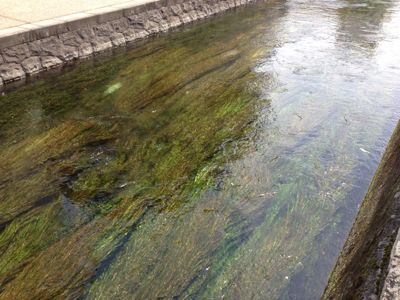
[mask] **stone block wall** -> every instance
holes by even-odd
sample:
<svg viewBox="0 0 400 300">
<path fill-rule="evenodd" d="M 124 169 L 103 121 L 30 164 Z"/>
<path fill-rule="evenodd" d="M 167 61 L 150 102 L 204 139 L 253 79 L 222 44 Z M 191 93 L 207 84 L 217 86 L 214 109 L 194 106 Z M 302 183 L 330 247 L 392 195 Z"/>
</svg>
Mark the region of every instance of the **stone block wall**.
<svg viewBox="0 0 400 300">
<path fill-rule="evenodd" d="M 162 0 L 110 13 L 104 14 L 101 18 L 81 20 L 55 25 L 9 39 L 0 40 L 0 85 L 25 78 L 27 76 L 53 68 L 78 59 L 87 57 L 114 47 L 119 47 L 160 32 L 165 32 L 172 28 L 214 15 L 235 7 L 243 5 L 254 0 L 206 0 L 184 1 L 177 0 L 173 1 L 167 0 Z"/>
</svg>

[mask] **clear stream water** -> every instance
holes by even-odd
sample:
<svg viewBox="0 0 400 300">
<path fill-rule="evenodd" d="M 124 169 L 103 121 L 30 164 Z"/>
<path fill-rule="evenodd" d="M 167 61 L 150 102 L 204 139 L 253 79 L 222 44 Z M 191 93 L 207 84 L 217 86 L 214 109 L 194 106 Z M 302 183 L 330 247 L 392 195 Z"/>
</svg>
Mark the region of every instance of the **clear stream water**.
<svg viewBox="0 0 400 300">
<path fill-rule="evenodd" d="M 336 1 L 288 0 L 254 4 L 144 42 L 140 46 L 105 57 L 88 61 L 4 93 L 0 100 L 0 299 L 52 299 L 56 298 L 115 299 L 317 299 L 321 294 L 400 113 L 400 1 Z"/>
</svg>

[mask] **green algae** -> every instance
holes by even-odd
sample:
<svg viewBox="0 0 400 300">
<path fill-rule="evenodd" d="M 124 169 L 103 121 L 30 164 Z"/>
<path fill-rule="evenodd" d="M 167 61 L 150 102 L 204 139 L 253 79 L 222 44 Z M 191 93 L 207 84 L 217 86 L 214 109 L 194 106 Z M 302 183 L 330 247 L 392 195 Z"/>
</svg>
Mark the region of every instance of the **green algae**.
<svg viewBox="0 0 400 300">
<path fill-rule="evenodd" d="M 244 136 L 253 119 L 257 95 L 245 86 L 251 77 L 248 60 L 239 60 L 238 51 L 220 53 L 221 45 L 205 52 L 171 46 L 169 50 L 146 57 L 147 49 L 164 43 L 160 40 L 150 45 L 112 59 L 83 65 L 57 79 L 65 87 L 62 93 L 56 94 L 59 84 L 53 80 L 41 81 L 2 98 L 4 105 L 16 106 L 16 114 L 11 123 L 3 122 L 3 133 L 8 130 L 10 135 L 19 133 L 15 129 L 33 121 L 25 112 L 31 106 L 38 110 L 37 130 L 2 148 L 2 168 L 13 171 L 4 175 L 1 182 L 13 182 L 2 188 L 10 191 L 3 194 L 1 218 L 10 223 L 1 234 L 0 239 L 5 244 L 12 240 L 12 247 L 5 247 L 1 254 L 2 267 L 0 277 L 7 283 L 3 295 L 24 298 L 30 284 L 37 285 L 37 296 L 44 297 L 59 295 L 68 285 L 55 286 L 46 290 L 39 289 L 49 275 L 42 276 L 52 270 L 42 268 L 46 262 L 56 264 L 57 260 L 72 260 L 70 265 L 65 265 L 65 273 L 62 277 L 73 286 L 94 271 L 94 267 L 99 264 L 150 207 L 165 210 L 177 209 L 189 195 L 199 193 L 210 184 L 217 168 L 229 157 L 229 153 L 220 154 L 220 145 L 227 140 L 235 140 Z M 68 248 L 67 244 L 78 237 L 85 246 L 79 249 L 70 249 L 71 253 L 92 253 L 93 265 L 81 267 L 82 278 L 75 273 L 74 255 L 54 257 L 55 250 Z M 64 217 L 72 210 L 84 219 L 73 226 Z M 174 60 L 182 57 L 191 68 L 184 67 L 177 70 Z M 241 40 L 233 39 L 223 46 L 231 49 L 240 46 Z M 146 68 L 151 60 L 166 61 L 159 68 Z M 23 184 L 23 193 L 10 196 L 16 184 Z M 50 204 L 39 206 L 38 199 L 48 196 Z M 216 77 L 222 84 L 209 86 L 211 79 Z M 39 94 L 41 99 L 22 103 L 22 99 L 34 99 Z M 104 229 L 83 235 L 90 228 Z M 11 117 L 4 113 L 0 119 L 6 120 Z M 61 199 L 69 203 L 69 207 L 63 207 Z M 14 280 L 9 281 L 9 276 L 16 273 Z M 102 74 L 94 80 L 93 73 Z M 9 135 L 4 134 L 5 146 Z M 51 216 L 46 210 L 51 207 Z M 140 76 L 129 77 L 131 73 Z M 132 61 L 125 66 L 124 61 Z"/>
<path fill-rule="evenodd" d="M 3 232 L 0 239 L 2 256 L 0 268 L 1 272 L 0 276 L 12 271 L 18 266 L 32 259 L 32 255 L 44 249 L 63 235 L 63 227 L 58 218 L 59 210 L 57 203 L 53 203 L 39 211 L 38 210 L 31 212 L 30 216 L 23 218 L 11 223 Z"/>
<path fill-rule="evenodd" d="M 345 76 L 335 83 L 340 72 L 329 40 L 316 38 L 326 56 L 314 59 L 332 68 L 332 76 L 325 78 L 286 72 L 293 67 L 288 47 L 294 47 L 301 55 L 304 44 L 293 45 L 286 29 L 292 20 L 284 1 L 256 5 L 155 39 L 126 52 L 80 64 L 54 78 L 42 79 L 1 97 L 0 103 L 10 109 L 0 111 L 0 194 L 0 298 L 87 298 L 102 299 L 121 298 L 152 299 L 158 297 L 209 298 L 267 298 L 288 297 L 293 275 L 299 274 L 312 279 L 313 268 L 322 255 L 318 243 L 329 245 L 337 239 L 336 230 L 340 230 L 342 241 L 347 227 L 341 230 L 341 220 L 349 217 L 336 211 L 347 206 L 359 166 L 364 164 L 360 147 L 371 150 L 387 125 L 391 109 L 375 114 L 377 107 L 357 93 L 358 89 L 368 91 L 383 83 L 375 78 L 365 79 L 366 84 L 349 82 Z M 393 99 L 386 92 L 378 95 L 384 107 L 391 107 Z M 330 269 L 325 267 L 318 286 L 312 295 L 318 295 Z M 268 70 L 274 58 L 289 65 Z M 294 57 L 301 71 L 304 58 Z M 364 118 L 374 120 L 366 131 Z M 323 36 L 334 33 L 322 26 Z M 337 253 L 333 253 L 327 262 L 332 264 Z M 315 237 L 327 233 L 322 243 Z M 325 81 L 331 81 L 335 88 L 327 88 Z"/>
</svg>

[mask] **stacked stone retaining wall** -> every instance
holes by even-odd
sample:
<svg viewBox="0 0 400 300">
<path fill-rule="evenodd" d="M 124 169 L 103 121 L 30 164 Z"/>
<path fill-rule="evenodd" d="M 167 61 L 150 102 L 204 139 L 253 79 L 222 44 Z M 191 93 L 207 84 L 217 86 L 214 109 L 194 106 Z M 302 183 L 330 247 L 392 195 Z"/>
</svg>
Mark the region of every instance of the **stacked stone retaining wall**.
<svg viewBox="0 0 400 300">
<path fill-rule="evenodd" d="M 0 38 L 0 85 L 25 78 L 27 76 L 51 69 L 75 60 L 89 56 L 115 47 L 119 47 L 158 33 L 167 31 L 172 28 L 214 15 L 250 2 L 255 0 L 199 0 L 193 1 L 171 0 L 163 0 L 109 12 L 104 14 L 71 20 L 67 18 L 65 22 Z"/>
</svg>

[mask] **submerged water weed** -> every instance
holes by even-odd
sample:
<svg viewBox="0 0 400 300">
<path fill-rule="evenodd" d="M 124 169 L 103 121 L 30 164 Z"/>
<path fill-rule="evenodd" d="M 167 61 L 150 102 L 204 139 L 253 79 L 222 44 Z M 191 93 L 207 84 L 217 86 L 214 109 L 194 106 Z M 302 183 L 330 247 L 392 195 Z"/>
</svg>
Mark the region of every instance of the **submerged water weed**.
<svg viewBox="0 0 400 300">
<path fill-rule="evenodd" d="M 2 123 L 5 143 L 1 150 L 3 168 L 14 172 L 5 174 L 1 181 L 10 183 L 3 187 L 2 216 L 3 222 L 11 222 L 0 235 L 1 241 L 13 240 L 12 247 L 4 248 L 0 260 L 7 265 L 0 270 L 4 281 L 17 269 L 24 265 L 29 266 L 22 269 L 4 293 L 22 296 L 32 285 L 41 286 L 50 270 L 43 267 L 49 263 L 62 265 L 63 274 L 54 269 L 51 276 L 61 279 L 66 283 L 45 290 L 43 295 L 62 295 L 69 284 L 72 289 L 82 280 L 88 280 L 95 269 L 138 223 L 149 208 L 173 210 L 188 200 L 188 196 L 200 193 L 216 176 L 215 170 L 232 155 L 219 152 L 225 140 L 235 140 L 245 136 L 247 127 L 251 125 L 257 98 L 256 94 L 245 86 L 251 77 L 251 63 L 246 56 L 241 59 L 239 53 L 251 50 L 243 47 L 243 41 L 235 38 L 227 39 L 223 47 L 240 49 L 227 54 L 221 50 L 222 43 L 206 51 L 191 49 L 184 45 L 191 33 L 180 33 L 183 39 L 170 43 L 168 51 L 157 52 L 150 56 L 142 55 L 165 43 L 160 40 L 115 58 L 92 64 L 83 65 L 57 79 L 38 82 L 7 95 L 2 101 L 22 112 L 11 123 Z M 15 129 L 33 123 L 37 126 L 34 131 L 20 133 Z M 185 58 L 186 65 L 178 67 L 175 63 L 177 53 Z M 147 69 L 149 61 L 165 61 L 160 67 Z M 18 135 L 17 140 L 10 143 L 8 134 Z M 23 184 L 20 193 L 14 193 L 17 184 Z M 56 251 L 69 248 L 69 256 Z M 54 93 L 60 86 L 66 86 L 61 94 Z M 90 75 L 98 72 L 102 75 L 94 79 Z M 37 220 L 46 224 L 38 228 Z M 76 256 L 87 257 L 77 262 Z M 19 97 L 32 100 L 18 101 Z M 141 74 L 132 79 L 131 74 Z M 9 118 L 3 114 L 2 120 Z M 52 214 L 45 212 L 51 208 Z"/>
<path fill-rule="evenodd" d="M 354 33 L 351 25 L 366 21 L 365 14 L 358 14 L 356 19 L 346 17 L 336 2 L 307 6 L 288 1 L 273 1 L 252 6 L 147 42 L 126 52 L 80 64 L 56 78 L 43 79 L 6 94 L 0 102 L 9 109 L 0 111 L 0 202 L 0 280 L 2 284 L 1 298 L 36 298 L 75 297 L 106 299 L 118 297 L 144 299 L 160 297 L 226 298 L 276 298 L 304 292 L 304 298 L 315 298 L 322 289 L 338 249 L 332 246 L 342 241 L 350 225 L 342 220 L 352 218 L 379 157 L 379 148 L 387 136 L 382 129 L 390 126 L 398 75 L 390 72 L 370 73 L 372 51 L 364 52 L 364 42 L 349 48 L 345 37 Z M 298 282 L 313 288 L 303 292 Z M 316 27 L 309 22 L 310 18 L 323 25 Z M 385 91 L 378 92 L 377 86 L 385 86 Z M 325 249 L 336 249 L 325 255 Z"/>
</svg>

